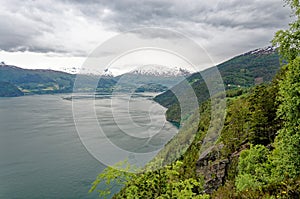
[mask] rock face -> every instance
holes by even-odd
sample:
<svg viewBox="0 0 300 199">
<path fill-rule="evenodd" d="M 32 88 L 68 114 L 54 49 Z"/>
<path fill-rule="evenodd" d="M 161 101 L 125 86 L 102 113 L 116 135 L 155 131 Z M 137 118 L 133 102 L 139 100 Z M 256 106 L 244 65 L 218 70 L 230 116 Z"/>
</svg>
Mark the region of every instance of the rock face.
<svg viewBox="0 0 300 199">
<path fill-rule="evenodd" d="M 222 146 L 224 145 L 221 144 L 214 146 L 208 153 L 198 159 L 196 167 L 196 172 L 204 176 L 204 180 L 205 182 L 204 187 L 205 193 L 211 193 L 224 183 L 226 172 L 227 166 L 229 163 L 229 159 L 220 159 L 220 150 L 224 147 Z"/>
<path fill-rule="evenodd" d="M 208 152 L 201 156 L 197 162 L 196 167 L 196 172 L 201 175 L 204 176 L 204 182 L 205 180 L 204 189 L 205 193 L 209 193 L 209 194 L 216 190 L 222 185 L 225 183 L 225 178 L 227 175 L 232 163 L 236 161 L 239 157 L 242 151 L 250 148 L 250 144 L 248 143 L 243 143 L 238 150 L 233 153 L 229 156 L 229 158 L 222 159 L 221 156 L 221 151 L 224 146 L 225 145 L 221 144 L 216 145 L 208 150 Z"/>
</svg>

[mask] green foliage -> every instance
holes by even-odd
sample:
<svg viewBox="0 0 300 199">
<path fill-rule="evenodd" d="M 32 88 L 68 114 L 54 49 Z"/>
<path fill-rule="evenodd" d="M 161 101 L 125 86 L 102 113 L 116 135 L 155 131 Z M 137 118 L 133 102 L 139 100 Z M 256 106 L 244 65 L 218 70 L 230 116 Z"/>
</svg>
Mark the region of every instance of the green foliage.
<svg viewBox="0 0 300 199">
<path fill-rule="evenodd" d="M 33 70 L 23 69 L 13 66 L 9 66 L 5 65 L 0 67 L 0 77 L 1 81 L 8 82 L 16 86 L 23 92 L 26 94 L 36 94 L 53 93 L 72 92 L 73 84 L 76 75 L 73 75 L 61 72 L 49 70 Z"/>
<path fill-rule="evenodd" d="M 269 82 L 279 67 L 278 57 L 277 53 L 259 54 L 246 53 L 218 66 L 227 85 L 227 96 L 229 96 L 226 120 L 219 142 L 223 142 L 224 146 L 221 158 L 229 158 L 229 164 L 226 169 L 226 183 L 210 196 L 213 198 L 300 198 L 300 192 L 300 69 L 299 46 L 299 0 L 287 0 L 286 2 L 292 7 L 297 18 L 296 22 L 291 24 L 289 30 L 278 32 L 273 42 L 279 46 L 279 51 L 283 57 L 289 64 L 283 67 L 270 84 L 264 84 L 248 89 L 240 89 L 239 86 L 248 87 L 254 85 L 254 78 L 262 77 Z M 211 118 L 210 111 L 210 101 L 203 102 L 209 98 L 204 82 L 199 74 L 195 74 L 187 79 L 195 90 L 200 104 L 200 122 L 196 122 L 194 115 L 185 120 L 185 124 L 178 133 L 146 168 L 143 172 L 130 176 L 127 181 L 120 180 L 125 186 L 114 198 L 210 198 L 203 193 L 203 178 L 196 173 L 196 164 L 199 157 L 202 142 L 209 128 Z M 179 115 L 180 107 L 176 98 L 170 90 L 156 98 L 158 102 L 169 108 L 168 113 L 168 119 L 179 122 L 183 120 Z M 122 173 L 114 172 L 114 175 L 110 174 L 108 179 L 116 179 L 119 175 L 122 179 L 126 179 Z M 177 88 L 180 95 L 184 95 L 184 92 L 179 85 Z M 163 166 L 158 170 L 150 170 L 158 166 Z M 101 177 L 97 184 L 102 182 L 105 175 Z M 242 150 L 251 144 L 250 149 Z"/>
<path fill-rule="evenodd" d="M 284 122 L 283 128 L 280 130 L 275 142 L 275 147 L 273 159 L 275 167 L 274 173 L 279 176 L 287 176 L 292 178 L 296 177 L 300 175 L 300 128 L 299 130 L 300 122 L 300 57 L 298 57 L 292 61 L 288 65 L 288 69 L 286 73 L 286 78 L 280 82 L 280 87 L 278 100 L 280 101 L 280 105 L 278 111 L 278 115 Z"/>
<path fill-rule="evenodd" d="M 229 181 L 229 179 L 223 186 L 219 187 L 219 189 L 212 194 L 211 198 L 218 199 L 233 199 L 237 198 L 237 195 L 235 185 L 233 181 Z"/>
<path fill-rule="evenodd" d="M 297 18 L 295 22 L 290 24 L 290 30 L 282 30 L 277 32 L 273 42 L 279 46 L 279 51 L 283 58 L 287 60 L 289 64 L 283 68 L 284 73 L 283 77 L 274 80 L 278 82 L 279 88 L 277 92 L 277 99 L 280 106 L 268 108 L 261 113 L 253 115 L 257 118 L 269 123 L 264 119 L 264 113 L 275 115 L 273 111 L 277 109 L 277 117 L 283 122 L 273 145 L 275 149 L 271 152 L 263 146 L 257 145 L 248 150 L 242 152 L 239 162 L 239 173 L 236 179 L 236 187 L 241 192 L 241 196 L 245 197 L 252 195 L 277 198 L 299 198 L 300 155 L 300 100 L 300 59 L 299 55 L 300 49 L 300 31 L 299 27 L 300 6 L 298 0 L 287 0 L 286 2 L 290 4 Z M 264 106 L 275 104 L 263 94 Z M 267 124 L 276 129 L 276 122 Z M 255 102 L 255 107 L 262 102 L 261 99 Z M 277 121 L 274 117 L 272 121 Z M 248 192 L 249 188 L 252 191 Z M 255 127 L 261 127 L 256 125 Z M 259 93 L 264 93 L 260 91 Z"/>
<path fill-rule="evenodd" d="M 264 82 L 270 82 L 280 67 L 279 60 L 279 56 L 276 51 L 275 52 L 263 54 L 247 53 L 236 57 L 216 66 L 220 72 L 223 79 L 225 85 L 225 89 L 233 91 L 227 93 L 229 97 L 234 97 L 234 95 L 239 95 L 238 92 L 234 94 L 234 90 L 241 92 L 243 88 L 247 88 L 253 86 L 255 83 L 255 78 L 262 78 Z M 177 122 L 181 120 L 180 115 L 180 106 L 178 102 L 177 97 L 183 96 L 188 99 L 192 97 L 187 95 L 184 89 L 182 89 L 182 82 L 162 94 L 155 97 L 154 100 L 164 106 L 168 108 L 167 117 L 168 121 L 175 121 Z M 200 73 L 195 73 L 188 77 L 187 80 L 194 90 L 194 91 L 198 99 L 199 104 L 201 104 L 211 97 L 210 96 L 208 89 Z M 209 75 L 212 69 L 208 69 L 202 72 Z M 175 92 L 177 96 L 174 95 Z"/>
<path fill-rule="evenodd" d="M 281 103 L 278 111 L 279 117 L 288 122 L 289 123 L 285 123 L 285 127 L 292 127 L 296 128 L 299 126 L 300 122 L 300 113 L 299 109 L 300 105 L 300 57 L 298 57 L 292 61 L 287 67 L 287 71 L 284 79 L 280 81 L 280 86 L 279 95 L 278 99 Z M 293 129 L 296 130 L 298 129 Z"/>
<path fill-rule="evenodd" d="M 0 97 L 10 97 L 23 96 L 24 94 L 23 92 L 19 90 L 16 86 L 10 83 L 6 82 L 1 82 L 0 80 Z"/>
<path fill-rule="evenodd" d="M 166 113 L 166 117 L 167 121 L 169 121 L 175 124 L 177 125 L 175 126 L 180 126 L 181 116 L 182 115 L 177 113 L 180 113 L 181 109 L 179 103 L 176 103 L 174 104 L 167 109 Z"/>
<path fill-rule="evenodd" d="M 182 169 L 183 163 L 179 161 L 177 161 L 170 166 L 166 166 L 159 170 L 146 172 L 139 174 L 132 180 L 131 180 L 121 192 L 114 197 L 117 198 L 201 198 L 199 199 L 209 198 L 208 195 L 202 195 L 200 194 L 203 189 L 203 182 L 201 179 L 189 178 L 182 178 L 183 173 Z"/>
<path fill-rule="evenodd" d="M 149 84 L 144 84 L 136 89 L 135 92 L 162 92 L 167 90 L 168 89 L 167 87 L 157 83 L 147 83 Z"/>
<path fill-rule="evenodd" d="M 234 98 L 242 95 L 243 94 L 247 93 L 247 89 L 243 88 L 238 88 L 236 89 L 231 89 L 226 91 L 226 97 L 229 98 Z"/>
<path fill-rule="evenodd" d="M 108 167 L 103 170 L 103 172 L 98 175 L 96 179 L 93 183 L 91 188 L 88 193 L 95 191 L 96 189 L 99 193 L 99 197 L 103 197 L 105 198 L 111 195 L 111 191 L 114 186 L 118 186 L 123 187 L 128 181 L 132 179 L 135 175 L 134 173 L 130 173 L 133 171 L 128 162 L 126 161 L 118 163 L 112 167 Z M 101 189 L 103 188 L 97 190 L 98 185 L 103 185 L 100 187 L 104 187 L 104 189 Z"/>
<path fill-rule="evenodd" d="M 256 86 L 256 87 L 252 89 L 250 95 L 246 98 L 249 103 L 250 117 L 250 130 L 249 141 L 253 144 L 260 144 L 267 145 L 273 142 L 275 138 L 277 131 L 280 129 L 282 122 L 277 116 L 276 113 L 278 108 L 278 104 L 276 101 L 276 97 L 278 94 L 278 84 L 275 82 L 271 83 L 273 84 Z"/>
<path fill-rule="evenodd" d="M 95 191 L 100 184 L 104 181 L 105 189 L 98 190 L 100 197 L 108 197 L 111 193 L 112 186 L 119 185 L 123 185 L 124 187 L 119 193 L 114 196 L 115 199 L 122 198 L 183 198 L 181 199 L 192 198 L 207 199 L 210 197 L 205 194 L 200 194 L 202 191 L 203 181 L 199 178 L 183 178 L 183 164 L 181 161 L 177 161 L 171 165 L 163 167 L 159 170 L 151 171 L 144 171 L 136 174 L 130 173 L 130 167 L 127 162 L 124 169 L 124 163 L 120 163 L 113 168 L 111 167 L 106 168 L 97 178 L 93 184 L 92 189 L 91 187 L 90 192 Z"/>
<path fill-rule="evenodd" d="M 211 110 L 210 102 L 206 102 L 200 106 L 199 114 L 200 118 L 197 117 L 196 113 L 189 117 L 183 126 L 179 130 L 179 131 L 164 147 L 148 165 L 149 169 L 163 166 L 168 165 L 175 161 L 184 157 L 184 165 L 188 165 L 187 169 L 188 168 L 192 170 L 194 169 L 195 163 L 199 155 L 200 146 L 199 142 L 202 141 L 207 132 L 209 126 Z"/>
<path fill-rule="evenodd" d="M 270 153 L 268 149 L 264 146 L 260 145 L 255 145 L 257 146 L 252 146 L 249 150 L 245 150 L 241 152 L 238 166 L 239 173 L 236 179 L 236 186 L 238 191 L 240 191 L 250 189 L 255 189 L 261 187 L 267 183 L 266 170 L 265 172 L 264 165 L 268 158 L 269 153 Z"/>
<path fill-rule="evenodd" d="M 287 60 L 288 62 L 295 59 L 296 57 L 300 55 L 300 9 L 299 0 L 285 0 L 285 2 L 291 6 L 293 13 L 296 18 L 294 22 L 289 24 L 291 27 L 287 30 L 281 30 L 277 32 L 273 40 L 273 44 L 278 46 L 279 48 L 278 47 L 279 52 L 283 59 Z"/>
<path fill-rule="evenodd" d="M 241 144 L 246 142 L 248 139 L 250 125 L 249 124 L 250 120 L 249 104 L 245 98 L 238 98 L 229 104 L 227 110 L 227 114 L 225 122 L 221 136 L 220 141 L 224 143 L 224 147 L 223 152 L 226 156 L 232 153 L 238 149 L 241 145 Z"/>
<path fill-rule="evenodd" d="M 201 195 L 197 195 L 197 193 L 193 192 L 193 189 L 200 186 L 200 183 L 196 180 L 192 178 L 190 178 L 185 180 L 168 184 L 168 189 L 167 193 L 160 195 L 162 196 L 157 197 L 157 199 L 173 198 L 182 199 L 186 199 L 190 198 L 199 199 L 207 199 L 211 198 L 207 194 Z"/>
</svg>

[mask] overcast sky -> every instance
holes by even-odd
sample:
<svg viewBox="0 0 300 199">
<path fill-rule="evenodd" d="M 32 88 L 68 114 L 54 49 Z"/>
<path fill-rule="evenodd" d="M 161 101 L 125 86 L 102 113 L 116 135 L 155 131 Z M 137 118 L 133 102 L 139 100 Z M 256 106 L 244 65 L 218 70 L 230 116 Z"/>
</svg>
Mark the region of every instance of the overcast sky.
<svg viewBox="0 0 300 199">
<path fill-rule="evenodd" d="M 0 0 L 0 61 L 26 68 L 50 68 L 57 69 L 61 67 L 81 66 L 87 56 L 99 45 L 109 39 L 119 34 L 132 29 L 147 27 L 160 27 L 178 31 L 197 42 L 204 47 L 215 63 L 219 63 L 241 53 L 257 48 L 270 45 L 270 41 L 278 29 L 284 29 L 291 20 L 289 7 L 284 7 L 283 0 L 211 0 L 207 1 L 193 0 L 151 0 L 147 1 L 139 0 L 51 0 Z"/>
</svg>

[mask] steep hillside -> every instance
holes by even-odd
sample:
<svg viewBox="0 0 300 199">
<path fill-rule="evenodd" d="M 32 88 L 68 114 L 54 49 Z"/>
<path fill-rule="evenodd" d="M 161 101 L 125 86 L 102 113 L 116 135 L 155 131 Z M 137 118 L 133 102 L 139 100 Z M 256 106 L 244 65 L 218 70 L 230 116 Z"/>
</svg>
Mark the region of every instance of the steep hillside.
<svg viewBox="0 0 300 199">
<path fill-rule="evenodd" d="M 217 199 L 230 198 L 300 198 L 299 155 L 299 110 L 289 109 L 293 106 L 300 107 L 292 102 L 299 99 L 299 92 L 294 92 L 293 87 L 299 85 L 299 71 L 300 58 L 288 67 L 288 71 L 282 70 L 271 83 L 253 86 L 246 93 L 236 92 L 231 92 L 228 102 L 226 120 L 219 139 L 207 153 L 202 153 L 201 148 L 209 127 L 210 113 L 210 101 L 204 102 L 200 107 L 200 123 L 193 121 L 193 117 L 189 118 L 179 132 L 140 173 L 134 174 L 111 167 L 107 168 L 96 180 L 91 190 L 95 190 L 100 182 L 110 183 L 115 180 L 123 180 L 124 188 L 112 198 L 130 198 L 135 196 L 139 198 L 193 198 L 206 199 L 213 198 Z M 282 90 L 298 96 L 297 98 L 286 98 L 278 100 L 278 96 L 283 96 Z M 288 108 L 296 118 L 277 112 L 283 108 Z M 107 195 L 107 190 L 100 190 L 100 194 Z M 157 170 L 153 169 L 158 165 L 163 167 Z M 121 168 L 130 167 L 124 163 Z M 193 137 L 189 136 L 194 130 Z M 293 122 L 288 125 L 289 119 Z M 294 128 L 287 129 L 290 125 Z M 291 139 L 292 135 L 297 139 Z M 289 81 L 289 85 L 284 84 Z"/>
<path fill-rule="evenodd" d="M 22 96 L 25 94 L 17 88 L 17 87 L 10 83 L 6 82 L 4 82 L 0 81 L 0 97 L 13 97 Z"/>
<path fill-rule="evenodd" d="M 19 68 L 15 66 L 5 65 L 0 65 L 0 77 L 1 81 L 8 82 L 20 88 L 24 93 L 29 94 L 59 93 L 66 92 L 72 92 L 73 84 L 75 76 L 70 74 L 56 71 L 48 70 L 31 70 Z"/>
<path fill-rule="evenodd" d="M 216 66 L 220 72 L 224 83 L 225 89 L 246 88 L 265 82 L 269 82 L 276 73 L 280 66 L 279 59 L 279 55 L 273 47 L 268 47 L 266 48 L 258 49 L 242 54 Z M 168 108 L 167 115 L 167 120 L 178 123 L 180 122 L 180 107 L 174 92 L 178 95 L 187 95 L 181 90 L 182 85 L 178 84 L 170 90 L 169 90 L 162 94 L 155 97 L 155 101 Z M 208 69 L 203 72 L 199 73 L 195 73 L 188 77 L 187 80 L 191 85 L 194 90 L 200 104 L 209 98 L 209 93 L 206 85 L 201 75 L 201 73 L 203 74 L 209 75 L 211 69 Z M 185 97 L 191 97 L 190 95 Z"/>
<path fill-rule="evenodd" d="M 223 118 L 223 114 L 208 114 L 213 102 L 215 107 L 219 103 L 209 99 L 200 105 L 200 121 L 187 123 L 181 129 L 151 163 L 162 165 L 171 156 L 180 157 L 176 161 L 156 170 L 146 169 L 135 175 L 129 175 L 124 171 L 115 168 L 129 168 L 126 164 L 122 167 L 108 168 L 101 174 L 96 179 L 91 190 L 95 190 L 100 183 L 110 184 L 112 180 L 123 183 L 123 189 L 113 198 L 167 198 L 230 199 L 257 198 L 266 199 L 285 198 L 300 199 L 300 193 L 300 103 L 300 42 L 299 38 L 300 32 L 299 26 L 300 22 L 300 5 L 298 0 L 284 1 L 291 7 L 295 21 L 289 24 L 289 29 L 277 31 L 272 42 L 274 46 L 278 46 L 278 50 L 283 59 L 287 60 L 287 64 L 283 65 L 270 83 L 266 83 L 248 88 L 245 93 L 241 90 L 229 90 L 227 97 L 226 118 L 218 140 L 212 142 L 213 146 L 203 152 L 202 149 L 211 128 L 215 133 L 214 123 Z M 237 66 L 238 70 L 233 70 L 234 66 L 227 65 L 234 73 L 244 69 L 242 72 L 248 73 L 249 79 L 259 77 L 259 84 L 266 77 L 262 73 L 266 72 L 266 67 L 271 73 L 277 62 L 271 62 L 275 59 L 266 59 L 274 54 L 272 47 L 256 50 L 239 56 L 237 60 L 249 57 L 254 57 L 258 65 L 257 59 L 269 60 L 268 64 L 259 65 L 262 68 L 251 67 L 252 59 L 248 60 L 243 69 Z M 191 128 L 197 131 L 192 142 L 186 151 L 178 150 L 182 144 L 190 142 L 187 136 Z M 238 82 L 235 75 L 233 78 L 224 78 L 224 81 L 233 80 L 234 86 Z M 100 196 L 110 194 L 107 190 L 99 189 Z M 246 82 L 247 78 L 241 74 L 242 79 Z M 193 117 L 189 117 L 186 122 L 192 121 Z M 250 85 L 255 83 L 250 81 Z"/>
</svg>

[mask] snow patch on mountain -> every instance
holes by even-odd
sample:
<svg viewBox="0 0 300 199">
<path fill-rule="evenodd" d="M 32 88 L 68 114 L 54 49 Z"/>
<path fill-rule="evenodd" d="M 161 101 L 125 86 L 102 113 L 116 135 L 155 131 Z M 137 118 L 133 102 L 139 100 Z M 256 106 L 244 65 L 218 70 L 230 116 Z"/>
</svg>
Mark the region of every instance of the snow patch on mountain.
<svg viewBox="0 0 300 199">
<path fill-rule="evenodd" d="M 134 69 L 130 71 L 125 73 L 126 74 L 146 75 L 151 76 L 171 77 L 184 76 L 188 76 L 196 71 L 182 67 L 171 67 L 159 65 L 141 65 L 143 66 L 139 66 Z M 61 67 L 57 70 L 72 74 L 78 74 L 95 75 L 100 76 L 113 77 L 115 76 L 111 69 L 109 68 L 102 70 L 104 71 L 99 71 L 92 68 L 71 67 Z"/>
<path fill-rule="evenodd" d="M 248 55 L 250 54 L 255 55 L 270 54 L 275 52 L 276 51 L 276 47 L 270 46 L 263 48 L 259 48 L 248 52 L 243 55 Z"/>
<path fill-rule="evenodd" d="M 106 69 L 102 71 L 99 70 L 99 71 L 92 68 L 88 68 L 74 67 L 62 67 L 58 69 L 60 71 L 72 74 L 78 74 L 93 75 L 109 77 L 113 77 L 114 76 L 112 72 L 110 70 Z"/>
<path fill-rule="evenodd" d="M 133 70 L 127 73 L 128 74 L 144 75 L 153 76 L 170 77 L 187 76 L 193 73 L 189 70 L 185 68 L 179 67 L 170 67 L 158 65 L 143 65 L 145 66 L 140 66 Z"/>
<path fill-rule="evenodd" d="M 80 69 L 81 68 L 75 67 L 61 67 L 57 70 L 64 72 L 72 74 L 76 74 L 79 73 Z"/>
</svg>

